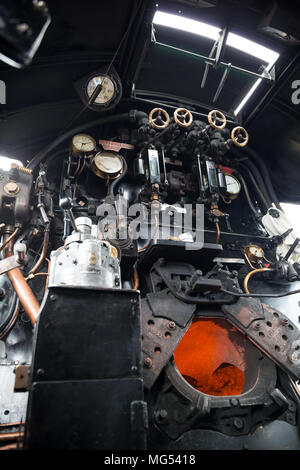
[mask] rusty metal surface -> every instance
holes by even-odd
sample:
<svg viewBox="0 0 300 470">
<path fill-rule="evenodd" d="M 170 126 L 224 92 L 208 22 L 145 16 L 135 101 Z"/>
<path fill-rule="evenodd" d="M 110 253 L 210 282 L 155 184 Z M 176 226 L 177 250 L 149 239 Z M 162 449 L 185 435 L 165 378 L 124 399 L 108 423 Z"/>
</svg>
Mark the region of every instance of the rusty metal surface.
<svg viewBox="0 0 300 470">
<path fill-rule="evenodd" d="M 222 310 L 229 321 L 241 331 L 247 335 L 250 340 L 280 367 L 295 379 L 300 379 L 300 332 L 296 325 L 289 320 L 284 314 L 266 304 L 261 303 L 258 299 L 244 298 L 240 298 L 239 301 L 232 305 L 223 305 Z"/>
<path fill-rule="evenodd" d="M 14 389 L 15 391 L 22 390 L 26 390 L 29 384 L 29 370 L 30 366 L 26 365 L 17 365 L 15 369 L 15 378 Z"/>
<path fill-rule="evenodd" d="M 191 310 L 189 319 L 187 319 L 184 327 L 180 325 L 173 320 L 157 316 L 159 312 L 154 315 L 147 300 L 143 299 L 141 304 L 142 324 L 142 337 L 143 365 L 144 369 L 143 373 L 144 385 L 149 390 L 155 382 L 162 370 L 170 359 L 178 344 L 188 329 L 191 323 L 193 314 L 193 310 Z M 170 309 L 170 314 L 173 312 Z"/>
</svg>

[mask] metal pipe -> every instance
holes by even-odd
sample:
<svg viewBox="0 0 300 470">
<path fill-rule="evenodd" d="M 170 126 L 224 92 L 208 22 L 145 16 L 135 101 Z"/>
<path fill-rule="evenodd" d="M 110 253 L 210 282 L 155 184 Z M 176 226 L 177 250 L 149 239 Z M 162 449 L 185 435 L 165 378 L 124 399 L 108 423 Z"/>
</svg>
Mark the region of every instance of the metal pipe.
<svg viewBox="0 0 300 470">
<path fill-rule="evenodd" d="M 230 68 L 232 70 L 248 76 L 259 78 L 273 83 L 273 79 L 270 74 L 266 75 L 256 73 L 227 63 L 221 62 L 218 65 L 226 69 Z M 216 59 L 212 58 L 185 50 L 166 44 L 158 42 L 155 42 L 155 45 L 171 49 L 177 52 L 183 53 L 194 57 L 204 62 L 212 65 L 216 65 Z"/>
<path fill-rule="evenodd" d="M 0 248 L 0 252 L 9 244 L 11 240 L 15 237 L 19 230 L 19 227 L 17 227 L 14 231 L 3 243 Z"/>
<path fill-rule="evenodd" d="M 36 154 L 28 164 L 27 167 L 33 170 L 38 166 L 40 162 L 44 160 L 52 151 L 62 143 L 77 133 L 82 132 L 90 128 L 91 128 L 106 124 L 111 124 L 122 121 L 130 119 L 132 113 L 124 113 L 111 116 L 98 118 L 98 119 L 88 122 L 84 122 L 76 127 L 69 130 L 62 134 L 49 144 L 42 150 Z"/>
<path fill-rule="evenodd" d="M 1 446 L 0 448 L 0 452 L 2 450 L 16 450 L 18 449 L 18 445 L 15 443 L 11 444 L 9 444 L 5 446 Z"/>
<path fill-rule="evenodd" d="M 217 237 L 216 238 L 216 244 L 219 244 L 220 236 L 220 231 L 219 224 L 220 223 L 216 222 Z"/>
<path fill-rule="evenodd" d="M 255 208 L 251 200 L 248 188 L 244 179 L 240 173 L 236 170 L 234 170 L 233 173 L 237 175 L 243 187 L 248 204 L 251 210 L 256 217 L 258 217 L 258 212 Z"/>
<path fill-rule="evenodd" d="M 19 268 L 14 269 L 9 271 L 7 275 L 12 285 L 15 290 L 24 309 L 29 317 L 31 321 L 32 325 L 34 325 L 38 316 L 40 306 L 36 298 L 31 289 L 25 280 L 23 275 Z"/>
<path fill-rule="evenodd" d="M 138 273 L 137 268 L 134 268 L 134 272 L 133 287 L 134 290 L 137 290 L 139 286 L 139 277 Z"/>
<path fill-rule="evenodd" d="M 248 288 L 248 283 L 250 278 L 254 275 L 258 273 L 265 272 L 271 272 L 275 271 L 275 269 L 269 268 L 258 268 L 260 269 L 255 269 L 251 271 L 245 276 L 244 281 L 244 289 L 247 294 L 250 294 L 250 292 Z"/>
<path fill-rule="evenodd" d="M 7 433 L 0 433 L 0 442 L 11 440 L 15 440 L 19 438 L 24 436 L 24 433 L 22 432 L 9 432 Z"/>
<path fill-rule="evenodd" d="M 48 223 L 47 226 L 45 228 L 43 246 L 42 251 L 40 256 L 37 262 L 34 267 L 33 267 L 29 273 L 30 274 L 35 274 L 36 272 L 40 267 L 44 260 L 46 256 L 47 251 L 49 242 L 49 232 L 50 228 Z"/>
<path fill-rule="evenodd" d="M 243 163 L 239 163 L 240 168 L 245 171 L 248 175 L 251 181 L 254 188 L 255 188 L 256 192 L 260 199 L 264 207 L 266 212 L 267 212 L 270 206 L 268 204 L 264 194 L 261 188 L 260 188 L 251 171 L 247 166 L 242 164 Z"/>
</svg>

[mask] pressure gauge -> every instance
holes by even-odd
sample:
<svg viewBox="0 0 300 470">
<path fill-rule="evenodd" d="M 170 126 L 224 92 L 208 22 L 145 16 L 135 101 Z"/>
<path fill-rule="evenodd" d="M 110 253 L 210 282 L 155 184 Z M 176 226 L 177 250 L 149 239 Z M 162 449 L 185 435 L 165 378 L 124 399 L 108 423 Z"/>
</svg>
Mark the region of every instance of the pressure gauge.
<svg viewBox="0 0 300 470">
<path fill-rule="evenodd" d="M 225 174 L 226 187 L 226 191 L 225 196 L 226 197 L 230 199 L 236 199 L 239 194 L 241 190 L 241 185 L 238 179 L 234 176 L 230 174 Z"/>
<path fill-rule="evenodd" d="M 116 85 L 112 77 L 105 75 L 97 75 L 90 79 L 87 85 L 87 94 L 89 99 L 91 97 L 97 85 L 101 85 L 102 87 L 100 92 L 92 104 L 99 105 L 105 105 L 112 101 L 116 93 Z"/>
<path fill-rule="evenodd" d="M 82 153 L 90 153 L 94 151 L 96 147 L 96 143 L 94 139 L 90 136 L 86 134 L 78 134 L 73 137 L 72 142 L 72 148 L 73 152 L 77 154 Z"/>
<path fill-rule="evenodd" d="M 123 170 L 123 158 L 117 152 L 109 151 L 102 151 L 97 153 L 93 159 L 91 163 L 91 167 L 93 171 L 96 175 L 106 179 L 108 178 L 113 179 L 119 176 Z"/>
<path fill-rule="evenodd" d="M 97 112 L 103 112 L 116 106 L 122 97 L 122 82 L 117 72 L 112 64 L 107 64 L 82 77 L 78 80 L 74 82 L 74 86 L 85 107 Z"/>
<path fill-rule="evenodd" d="M 264 252 L 262 248 L 260 246 L 256 245 L 250 245 L 245 247 L 245 251 L 250 261 L 256 262 L 263 259 L 264 257 Z"/>
</svg>

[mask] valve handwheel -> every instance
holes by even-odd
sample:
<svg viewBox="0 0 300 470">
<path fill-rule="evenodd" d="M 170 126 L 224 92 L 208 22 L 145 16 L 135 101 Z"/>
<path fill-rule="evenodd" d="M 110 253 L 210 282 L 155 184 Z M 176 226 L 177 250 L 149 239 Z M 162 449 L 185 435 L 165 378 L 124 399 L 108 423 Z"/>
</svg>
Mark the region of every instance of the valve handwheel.
<svg viewBox="0 0 300 470">
<path fill-rule="evenodd" d="M 216 129 L 223 129 L 226 125 L 226 118 L 224 114 L 220 111 L 216 110 L 213 110 L 209 112 L 208 117 L 209 124 Z"/>
<path fill-rule="evenodd" d="M 174 112 L 174 119 L 177 124 L 182 127 L 188 127 L 192 124 L 193 120 L 193 116 L 191 112 L 188 110 L 184 108 L 177 108 Z"/>
<path fill-rule="evenodd" d="M 149 114 L 149 124 L 154 128 L 160 130 L 164 129 L 169 125 L 170 119 L 169 115 L 168 114 L 164 109 L 160 108 L 153 108 Z"/>
<path fill-rule="evenodd" d="M 231 138 L 233 142 L 236 146 L 242 147 L 246 146 L 249 140 L 249 136 L 248 133 L 244 127 L 238 126 L 233 129 L 232 130 L 231 134 Z"/>
</svg>

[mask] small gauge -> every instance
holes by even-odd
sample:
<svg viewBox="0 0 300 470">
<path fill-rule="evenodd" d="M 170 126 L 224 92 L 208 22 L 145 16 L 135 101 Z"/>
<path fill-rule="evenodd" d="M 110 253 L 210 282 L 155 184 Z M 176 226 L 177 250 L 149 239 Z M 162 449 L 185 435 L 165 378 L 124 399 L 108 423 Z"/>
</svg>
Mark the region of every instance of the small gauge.
<svg viewBox="0 0 300 470">
<path fill-rule="evenodd" d="M 102 86 L 101 90 L 96 98 L 92 104 L 95 105 L 107 105 L 113 101 L 115 97 L 117 92 L 116 88 L 116 84 L 114 80 L 111 76 L 105 75 L 97 75 L 92 78 L 88 81 L 86 90 L 88 98 L 90 99 L 98 84 Z"/>
<path fill-rule="evenodd" d="M 72 148 L 74 153 L 90 153 L 94 151 L 96 147 L 96 143 L 94 139 L 90 136 L 85 134 L 78 134 L 73 137 L 72 142 Z"/>
<path fill-rule="evenodd" d="M 256 245 L 250 245 L 246 247 L 245 246 L 245 251 L 250 261 L 256 262 L 264 258 L 264 252 L 262 248 L 260 246 Z"/>
<path fill-rule="evenodd" d="M 230 199 L 235 199 L 239 194 L 241 190 L 241 185 L 238 179 L 234 176 L 230 174 L 225 174 L 226 187 L 226 191 L 225 196 Z"/>
<path fill-rule="evenodd" d="M 109 178 L 113 179 L 119 176 L 123 169 L 123 158 L 118 153 L 111 151 L 102 151 L 97 153 L 93 159 L 91 163 L 91 167 L 94 173 L 102 178 Z"/>
</svg>

